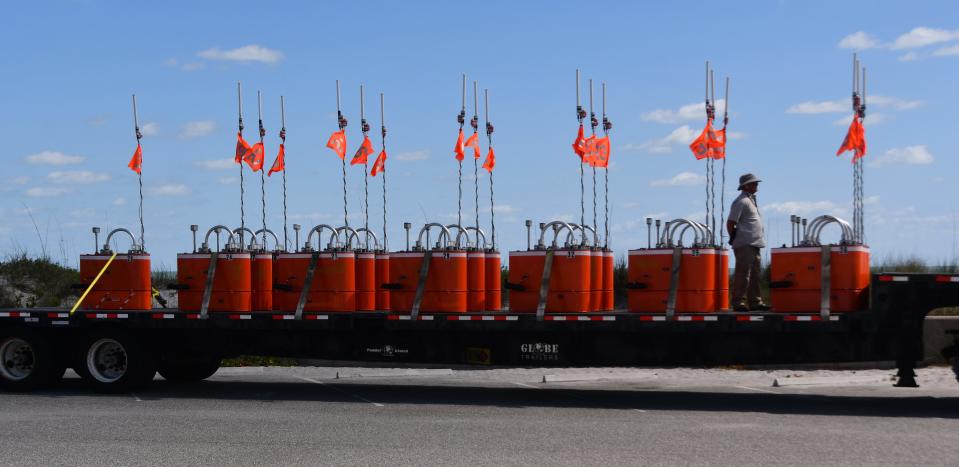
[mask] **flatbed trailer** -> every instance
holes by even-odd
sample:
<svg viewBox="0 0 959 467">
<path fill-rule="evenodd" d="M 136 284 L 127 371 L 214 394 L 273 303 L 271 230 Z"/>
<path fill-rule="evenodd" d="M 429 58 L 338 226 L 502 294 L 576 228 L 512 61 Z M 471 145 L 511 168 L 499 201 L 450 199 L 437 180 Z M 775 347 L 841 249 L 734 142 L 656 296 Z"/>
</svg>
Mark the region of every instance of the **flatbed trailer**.
<svg viewBox="0 0 959 467">
<path fill-rule="evenodd" d="M 0 309 L 0 383 L 7 390 L 30 390 L 59 381 L 66 368 L 73 368 L 97 390 L 108 392 L 126 391 L 151 382 L 157 371 L 170 381 L 197 381 L 211 376 L 219 367 L 222 358 L 239 355 L 259 355 L 359 362 L 428 363 L 521 366 L 638 366 L 777 364 L 896 361 L 899 386 L 916 386 L 914 367 L 923 357 L 922 321 L 932 309 L 959 306 L 959 275 L 886 273 L 872 275 L 869 310 L 851 313 L 701 313 L 679 314 L 618 312 L 566 314 L 537 314 L 503 312 L 405 315 L 387 312 L 315 313 L 254 312 L 201 314 L 168 309 L 141 311 L 115 311 L 77 310 L 73 315 L 61 308 Z"/>
</svg>

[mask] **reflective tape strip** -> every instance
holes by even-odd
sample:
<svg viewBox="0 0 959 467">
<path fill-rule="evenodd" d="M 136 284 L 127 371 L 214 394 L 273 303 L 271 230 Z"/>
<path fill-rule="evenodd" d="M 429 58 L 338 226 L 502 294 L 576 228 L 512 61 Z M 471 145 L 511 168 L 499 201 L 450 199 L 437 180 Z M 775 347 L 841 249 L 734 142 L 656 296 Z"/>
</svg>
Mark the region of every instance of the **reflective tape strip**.
<svg viewBox="0 0 959 467">
<path fill-rule="evenodd" d="M 0 312 L 0 317 L 19 318 L 21 317 L 26 318 L 31 316 L 32 315 L 28 312 Z"/>
<path fill-rule="evenodd" d="M 272 320 L 291 320 L 295 319 L 295 315 L 289 314 L 276 314 L 272 315 Z"/>
<path fill-rule="evenodd" d="M 640 316 L 640 321 L 666 321 L 666 317 L 664 316 L 657 316 L 643 315 L 645 316 Z"/>
<path fill-rule="evenodd" d="M 68 325 L 69 323 L 69 321 L 64 321 L 61 320 L 57 321 L 51 321 L 51 324 L 56 325 Z"/>
<path fill-rule="evenodd" d="M 88 318 L 101 319 L 126 319 L 129 317 L 128 314 L 106 313 L 89 313 L 85 316 Z"/>
<path fill-rule="evenodd" d="M 248 320 L 252 319 L 252 315 L 246 314 L 230 314 L 229 316 L 228 314 L 228 319 L 233 320 Z"/>
<path fill-rule="evenodd" d="M 326 320 L 330 319 L 328 315 L 305 315 L 303 318 L 307 320 Z"/>
<path fill-rule="evenodd" d="M 880 275 L 878 280 L 885 282 L 908 282 L 910 277 L 906 276 L 884 275 Z"/>
<path fill-rule="evenodd" d="M 151 315 L 153 319 L 175 319 L 175 315 L 170 313 L 155 313 Z"/>
<path fill-rule="evenodd" d="M 939 282 L 959 282 L 959 276 L 958 276 L 939 275 L 941 276 L 937 276 L 936 281 Z"/>
<path fill-rule="evenodd" d="M 412 320 L 412 316 L 408 315 L 388 315 L 387 318 L 389 320 L 395 320 L 408 321 Z M 431 315 L 421 315 L 417 317 L 417 320 L 426 321 L 431 321 L 435 318 Z"/>
<path fill-rule="evenodd" d="M 546 315 L 543 319 L 550 321 L 584 321 L 591 322 L 595 321 L 600 322 L 607 321 L 616 321 L 616 316 L 600 316 L 578 315 L 570 315 L 566 316 L 558 315 Z"/>
<path fill-rule="evenodd" d="M 200 319 L 200 315 L 198 314 L 187 314 L 186 317 L 189 320 L 195 320 Z"/>
<path fill-rule="evenodd" d="M 694 322 L 713 321 L 717 321 L 718 317 L 714 316 L 702 315 L 677 315 L 674 319 L 681 322 Z"/>
<path fill-rule="evenodd" d="M 741 315 L 736 317 L 737 321 L 744 322 L 761 322 L 764 320 L 764 316 L 755 316 L 745 315 Z"/>
<path fill-rule="evenodd" d="M 517 316 L 497 315 L 482 315 L 480 316 L 447 316 L 447 321 L 515 321 L 519 318 Z"/>
<path fill-rule="evenodd" d="M 69 317 L 69 313 L 51 312 L 46 314 L 48 318 L 67 318 Z"/>
<path fill-rule="evenodd" d="M 799 322 L 818 321 L 822 320 L 821 316 L 817 315 L 788 315 L 784 317 L 784 321 L 795 321 Z M 839 316 L 829 316 L 829 321 L 839 321 Z"/>
</svg>

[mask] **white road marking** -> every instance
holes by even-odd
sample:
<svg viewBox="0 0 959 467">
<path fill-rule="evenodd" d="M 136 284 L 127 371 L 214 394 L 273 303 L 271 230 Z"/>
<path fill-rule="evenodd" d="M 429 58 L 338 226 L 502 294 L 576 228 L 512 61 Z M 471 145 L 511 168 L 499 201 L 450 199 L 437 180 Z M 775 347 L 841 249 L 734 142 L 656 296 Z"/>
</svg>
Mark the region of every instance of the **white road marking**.
<svg viewBox="0 0 959 467">
<path fill-rule="evenodd" d="M 373 405 L 377 407 L 383 407 L 386 405 L 371 401 L 359 395 L 351 393 L 340 388 L 335 385 L 331 385 L 318 380 L 306 377 L 299 376 L 293 375 L 297 378 L 309 382 L 331 388 L 341 393 L 351 397 L 368 403 Z"/>
<path fill-rule="evenodd" d="M 755 391 L 773 394 L 781 394 L 779 392 L 763 389 L 744 386 L 738 386 L 738 385 L 734 387 L 736 387 L 742 389 L 750 390 Z"/>
<path fill-rule="evenodd" d="M 143 400 L 136 395 L 137 394 L 131 392 L 130 395 L 134 398 L 136 402 L 143 402 Z"/>
<path fill-rule="evenodd" d="M 647 413 L 647 411 L 642 409 L 632 409 L 635 411 L 642 413 Z"/>
<path fill-rule="evenodd" d="M 513 382 L 513 384 L 524 387 L 529 388 L 535 389 L 539 389 L 539 387 L 524 383 L 518 382 Z"/>
</svg>

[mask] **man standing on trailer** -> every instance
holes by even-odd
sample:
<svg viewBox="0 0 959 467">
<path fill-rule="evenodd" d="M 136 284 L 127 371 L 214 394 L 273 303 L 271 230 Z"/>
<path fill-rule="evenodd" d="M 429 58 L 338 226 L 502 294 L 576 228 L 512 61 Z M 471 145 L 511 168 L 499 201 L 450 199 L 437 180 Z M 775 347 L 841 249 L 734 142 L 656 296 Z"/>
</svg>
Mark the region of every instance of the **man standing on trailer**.
<svg viewBox="0 0 959 467">
<path fill-rule="evenodd" d="M 760 252 L 765 246 L 763 225 L 756 198 L 756 194 L 760 180 L 756 175 L 749 173 L 740 176 L 738 189 L 742 192 L 732 203 L 726 226 L 735 257 L 735 269 L 732 294 L 733 311 L 766 311 L 770 308 L 762 300 L 760 288 L 760 269 L 761 259 Z"/>
</svg>

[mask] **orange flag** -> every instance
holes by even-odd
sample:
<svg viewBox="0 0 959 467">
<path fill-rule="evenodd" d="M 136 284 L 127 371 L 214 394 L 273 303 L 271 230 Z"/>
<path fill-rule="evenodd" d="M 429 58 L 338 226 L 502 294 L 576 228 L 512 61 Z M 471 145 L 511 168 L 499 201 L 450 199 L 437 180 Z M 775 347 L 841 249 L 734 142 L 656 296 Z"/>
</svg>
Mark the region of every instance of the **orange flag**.
<svg viewBox="0 0 959 467">
<path fill-rule="evenodd" d="M 367 163 L 368 156 L 374 153 L 374 149 L 372 145 L 371 140 L 366 136 L 364 136 L 364 139 L 361 145 L 356 152 L 351 161 L 350 165 L 363 164 Z"/>
<path fill-rule="evenodd" d="M 572 145 L 574 151 L 582 160 L 585 154 L 585 146 L 584 127 L 580 123 L 578 131 L 577 136 Z"/>
<path fill-rule="evenodd" d="M 478 141 L 478 132 L 474 132 L 466 141 L 464 145 L 466 147 L 473 147 L 474 151 L 474 159 L 479 159 L 481 155 L 480 149 Z"/>
<path fill-rule="evenodd" d="M 863 126 L 862 121 L 860 118 L 857 128 L 859 145 L 854 154 L 853 161 L 866 155 L 867 146 L 866 142 L 864 124 Z"/>
<path fill-rule="evenodd" d="M 610 153 L 610 145 L 609 136 L 608 135 L 596 139 L 594 144 L 595 148 L 592 167 L 608 168 Z"/>
<path fill-rule="evenodd" d="M 264 160 L 264 155 L 265 149 L 263 143 L 261 142 L 253 145 L 248 153 L 244 156 L 244 160 L 251 168 L 255 172 L 263 168 Z"/>
<path fill-rule="evenodd" d="M 268 171 L 267 176 L 271 176 L 273 172 L 278 172 L 285 171 L 285 151 L 284 144 L 280 143 L 278 154 L 270 170 Z"/>
<path fill-rule="evenodd" d="M 866 152 L 866 144 L 863 125 L 858 115 L 854 115 L 846 136 L 841 146 L 836 154 L 838 156 L 846 151 L 853 151 L 853 161 L 865 156 Z"/>
<path fill-rule="evenodd" d="M 701 160 L 712 155 L 712 150 L 716 145 L 717 140 L 712 125 L 712 119 L 708 119 L 707 123 L 702 132 L 689 146 L 694 155 L 697 160 Z"/>
<path fill-rule="evenodd" d="M 591 166 L 595 166 L 594 163 L 597 154 L 596 153 L 597 149 L 596 142 L 597 138 L 593 134 L 585 139 L 584 144 L 584 153 L 582 157 L 582 161 L 587 164 Z"/>
<path fill-rule="evenodd" d="M 726 146 L 726 128 L 724 127 L 723 129 L 713 132 L 714 136 L 713 143 L 711 144 L 710 157 L 717 159 L 721 159 L 725 158 Z"/>
<path fill-rule="evenodd" d="M 491 173 L 495 166 L 495 154 L 494 150 L 492 146 L 490 146 L 488 153 L 482 167 L 484 169 Z"/>
<path fill-rule="evenodd" d="M 237 138 L 237 142 L 235 154 L 235 163 L 240 163 L 251 149 L 251 146 L 243 139 L 242 134 L 238 132 Z"/>
<path fill-rule="evenodd" d="M 387 158 L 387 154 L 384 148 L 377 157 L 373 165 L 371 172 L 371 176 L 375 176 L 381 172 L 385 172 L 385 163 Z"/>
<path fill-rule="evenodd" d="M 346 149 L 347 143 L 345 134 L 344 130 L 339 130 L 334 132 L 333 132 L 328 141 L 327 146 L 333 150 L 340 159 L 345 159 Z"/>
<path fill-rule="evenodd" d="M 464 140 L 463 130 L 460 128 L 458 135 L 456 143 L 454 147 L 454 151 L 456 160 L 461 161 L 463 160 L 465 155 Z"/>
<path fill-rule="evenodd" d="M 128 165 L 129 168 L 138 174 L 141 174 L 142 164 L 142 150 L 140 144 L 138 143 L 137 147 Z"/>
</svg>

